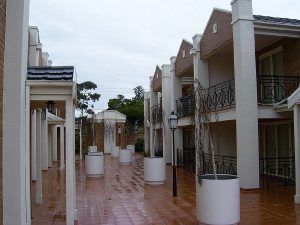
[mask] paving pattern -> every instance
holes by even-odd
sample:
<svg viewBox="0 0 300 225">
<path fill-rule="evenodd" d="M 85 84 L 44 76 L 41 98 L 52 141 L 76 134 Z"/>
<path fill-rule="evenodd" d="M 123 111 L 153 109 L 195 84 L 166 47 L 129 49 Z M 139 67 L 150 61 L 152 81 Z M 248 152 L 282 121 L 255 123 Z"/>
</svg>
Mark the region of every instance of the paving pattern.
<svg viewBox="0 0 300 225">
<path fill-rule="evenodd" d="M 195 186 L 195 178 L 193 173 L 183 169 L 178 169 L 178 198 L 172 198 L 172 170 L 171 166 L 167 166 L 167 179 L 166 184 L 154 186 L 145 185 L 143 179 L 143 156 L 135 154 L 132 166 L 120 166 L 117 159 L 111 159 L 109 155 L 105 156 L 105 176 L 98 178 L 90 178 L 85 175 L 83 161 L 77 160 L 76 165 L 77 199 L 78 218 L 77 225 L 114 225 L 118 224 L 122 225 L 165 224 L 175 225 L 180 224 L 184 225 L 201 224 L 196 219 Z M 240 225 L 291 225 L 300 224 L 300 205 L 295 205 L 293 202 L 294 187 L 272 186 L 268 190 L 252 191 L 241 191 L 241 220 Z M 40 205 L 33 204 L 32 217 L 33 215 L 33 225 L 60 225 L 65 224 L 65 174 L 59 171 L 56 163 L 48 172 L 43 172 L 44 187 L 43 185 L 44 204 Z M 34 194 L 34 183 L 32 190 Z"/>
</svg>

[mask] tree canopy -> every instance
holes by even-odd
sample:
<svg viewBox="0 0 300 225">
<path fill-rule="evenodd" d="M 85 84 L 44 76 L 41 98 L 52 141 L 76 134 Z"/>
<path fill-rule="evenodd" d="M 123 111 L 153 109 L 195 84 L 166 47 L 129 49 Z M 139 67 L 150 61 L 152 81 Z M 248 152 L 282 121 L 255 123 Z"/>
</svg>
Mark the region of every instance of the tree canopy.
<svg viewBox="0 0 300 225">
<path fill-rule="evenodd" d="M 144 90 L 142 86 L 137 86 L 137 87 L 133 89 L 135 94 L 134 98 L 128 99 L 124 97 L 125 96 L 119 94 L 116 98 L 110 99 L 108 103 L 108 109 L 111 110 L 116 110 L 126 115 L 128 125 L 131 127 L 130 130 L 134 131 L 139 127 L 143 125 L 144 117 Z"/>
<path fill-rule="evenodd" d="M 93 109 L 94 109 L 94 103 L 100 99 L 101 95 L 93 91 L 97 89 L 97 84 L 96 84 L 91 81 L 84 81 L 86 82 L 78 83 L 77 86 L 77 109 L 80 110 L 81 114 L 81 117 L 83 117 L 83 114 L 86 113 L 92 115 L 95 113 Z"/>
</svg>

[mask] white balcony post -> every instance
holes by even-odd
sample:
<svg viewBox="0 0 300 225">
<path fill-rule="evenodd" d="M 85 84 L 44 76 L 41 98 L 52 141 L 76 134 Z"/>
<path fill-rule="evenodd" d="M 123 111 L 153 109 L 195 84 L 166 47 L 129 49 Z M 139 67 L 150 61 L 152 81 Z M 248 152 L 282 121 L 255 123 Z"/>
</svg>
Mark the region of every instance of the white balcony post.
<svg viewBox="0 0 300 225">
<path fill-rule="evenodd" d="M 53 161 L 56 162 L 57 160 L 57 125 L 53 125 L 52 128 L 52 153 Z"/>
<path fill-rule="evenodd" d="M 36 143 L 37 145 L 36 136 L 37 132 L 36 130 L 37 116 L 37 112 L 36 110 L 32 110 L 31 113 L 31 177 L 32 181 L 36 181 L 36 161 L 37 163 L 36 156 Z"/>
<path fill-rule="evenodd" d="M 233 34 L 234 56 L 235 85 L 236 105 L 236 115 L 237 161 L 237 172 L 240 179 L 240 184 L 243 189 L 255 189 L 259 188 L 259 153 L 258 130 L 258 117 L 257 94 L 256 72 L 255 49 L 252 4 L 252 0 L 234 0 L 231 2 L 232 6 L 232 20 Z"/>
<path fill-rule="evenodd" d="M 79 124 L 80 128 L 80 136 L 79 134 L 80 138 L 80 161 L 82 158 L 82 125 L 80 120 L 80 126 Z"/>
<path fill-rule="evenodd" d="M 166 64 L 162 66 L 162 99 L 163 117 L 163 154 L 167 163 L 172 163 L 172 138 L 171 131 L 168 124 L 168 118 L 171 113 L 171 107 L 172 89 L 172 85 L 170 85 L 172 81 L 171 78 L 171 65 L 166 65 Z"/>
<path fill-rule="evenodd" d="M 203 88 L 208 88 L 209 86 L 209 75 L 208 62 L 205 60 L 201 59 L 200 52 L 200 44 L 202 36 L 200 34 L 196 34 L 193 38 L 193 49 L 191 50 L 192 56 L 193 54 L 194 73 L 194 79 L 197 79 L 201 84 Z"/>
<path fill-rule="evenodd" d="M 155 124 L 153 124 L 152 112 L 153 106 L 155 106 L 158 102 L 158 93 L 153 91 L 153 77 L 150 77 L 150 109 L 150 151 L 153 152 L 154 150 L 154 145 L 157 143 L 154 143 L 154 136 L 155 128 Z M 157 142 L 157 137 L 155 141 Z"/>
<path fill-rule="evenodd" d="M 48 170 L 48 130 L 47 113 L 45 108 L 41 113 L 42 114 L 41 131 L 41 136 L 42 136 L 41 140 L 42 164 L 42 170 Z"/>
<path fill-rule="evenodd" d="M 50 169 L 53 165 L 52 152 L 53 152 L 52 143 L 53 145 L 52 138 L 52 126 L 54 125 L 48 125 L 48 166 Z"/>
<path fill-rule="evenodd" d="M 64 163 L 65 159 L 64 160 L 65 156 L 64 158 L 65 155 L 65 141 L 64 128 L 64 124 L 61 124 L 60 127 L 60 170 L 64 170 L 65 168 L 65 161 Z"/>
<path fill-rule="evenodd" d="M 298 104 L 297 103 L 294 107 L 294 132 L 295 150 L 295 178 L 296 182 L 295 189 L 294 202 L 298 204 L 300 204 L 300 105 Z"/>
<path fill-rule="evenodd" d="M 75 206 L 74 195 L 74 187 L 76 184 L 74 178 L 75 167 L 74 166 L 75 161 L 74 152 L 74 136 L 73 138 L 74 130 L 73 132 L 74 126 L 74 117 L 73 102 L 71 98 L 70 100 L 66 100 L 66 224 L 69 225 L 74 225 L 75 215 L 75 209 L 74 211 Z"/>
<path fill-rule="evenodd" d="M 37 110 L 36 113 L 36 184 L 35 201 L 37 204 L 42 203 L 42 179 L 42 154 L 41 137 L 42 139 L 41 132 L 41 125 L 42 121 L 41 116 L 42 113 L 41 110 Z"/>
<path fill-rule="evenodd" d="M 30 190 L 28 190 L 28 180 L 30 183 L 30 178 L 28 150 L 28 140 L 26 140 L 26 116 L 25 106 L 28 110 L 28 103 L 29 99 L 26 99 L 25 92 L 25 83 L 27 71 L 28 39 L 29 0 L 20 1 L 18 0 L 10 0 L 6 2 L 6 14 L 5 37 L 4 67 L 3 86 L 3 149 L 2 158 L 3 198 L 3 224 L 8 225 L 27 225 L 31 223 L 30 207 Z"/>
</svg>

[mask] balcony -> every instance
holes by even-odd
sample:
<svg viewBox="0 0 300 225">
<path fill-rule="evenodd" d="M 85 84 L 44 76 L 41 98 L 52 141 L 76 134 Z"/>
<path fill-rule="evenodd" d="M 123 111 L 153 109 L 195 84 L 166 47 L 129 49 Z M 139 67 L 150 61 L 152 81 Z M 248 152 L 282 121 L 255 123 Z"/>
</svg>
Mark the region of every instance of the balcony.
<svg viewBox="0 0 300 225">
<path fill-rule="evenodd" d="M 289 97 L 299 86 L 300 78 L 300 76 L 277 76 L 259 75 L 261 76 L 257 76 L 257 81 L 258 103 L 262 105 L 274 104 L 280 102 L 285 99 Z"/>
<path fill-rule="evenodd" d="M 157 104 L 153 106 L 151 111 L 152 115 L 152 123 L 154 124 L 158 123 L 162 123 L 163 122 L 162 118 L 163 118 L 162 108 L 160 104 Z"/>
<path fill-rule="evenodd" d="M 189 116 L 194 114 L 194 97 L 193 95 L 189 95 L 179 98 L 176 102 L 177 113 L 178 117 L 184 117 Z"/>
</svg>

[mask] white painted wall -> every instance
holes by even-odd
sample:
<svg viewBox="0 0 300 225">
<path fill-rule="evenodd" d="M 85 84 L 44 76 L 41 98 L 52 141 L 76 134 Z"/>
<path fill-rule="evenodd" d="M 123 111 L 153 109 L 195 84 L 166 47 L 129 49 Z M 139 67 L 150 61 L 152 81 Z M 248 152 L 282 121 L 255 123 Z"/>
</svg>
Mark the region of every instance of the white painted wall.
<svg viewBox="0 0 300 225">
<path fill-rule="evenodd" d="M 234 78 L 234 64 L 233 55 L 229 56 L 215 59 L 210 59 L 208 60 L 209 72 L 209 80 L 210 86 L 212 86 L 220 83 L 226 81 L 230 80 Z"/>
<path fill-rule="evenodd" d="M 211 129 L 213 144 L 215 149 L 215 153 L 218 155 L 229 156 L 236 157 L 236 126 L 235 121 L 228 121 L 224 122 L 212 123 Z"/>
</svg>

